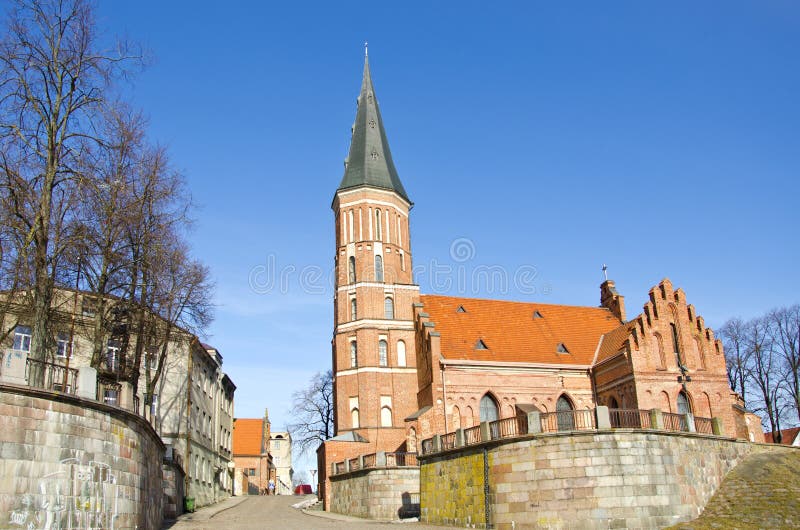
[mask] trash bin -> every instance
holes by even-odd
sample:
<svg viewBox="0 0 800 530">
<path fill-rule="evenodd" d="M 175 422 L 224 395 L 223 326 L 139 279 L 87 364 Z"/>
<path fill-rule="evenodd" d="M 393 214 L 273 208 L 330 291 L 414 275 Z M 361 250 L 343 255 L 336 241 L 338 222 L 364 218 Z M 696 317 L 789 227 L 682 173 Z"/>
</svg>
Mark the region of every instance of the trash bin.
<svg viewBox="0 0 800 530">
<path fill-rule="evenodd" d="M 195 512 L 195 498 L 193 497 L 186 497 L 185 500 L 185 508 L 186 512 Z"/>
</svg>

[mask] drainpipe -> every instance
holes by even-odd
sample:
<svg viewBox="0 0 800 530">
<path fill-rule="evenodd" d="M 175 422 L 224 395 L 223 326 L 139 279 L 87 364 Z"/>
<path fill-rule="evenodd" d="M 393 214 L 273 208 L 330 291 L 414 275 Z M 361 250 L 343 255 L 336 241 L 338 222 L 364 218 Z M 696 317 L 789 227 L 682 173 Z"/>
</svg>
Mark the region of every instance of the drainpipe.
<svg viewBox="0 0 800 530">
<path fill-rule="evenodd" d="M 187 467 L 185 475 L 185 496 L 189 496 L 191 483 L 189 470 L 191 469 L 191 422 L 192 402 L 191 393 L 192 395 L 193 381 L 192 375 L 193 361 L 192 352 L 194 341 L 191 341 L 189 345 L 187 364 L 187 412 L 186 416 L 187 420 L 186 439 L 186 465 Z"/>
<path fill-rule="evenodd" d="M 444 374 L 445 368 L 444 364 L 440 363 L 440 372 L 442 380 L 443 394 L 443 404 L 442 402 L 444 421 L 444 432 L 447 433 L 448 431 L 448 420 L 446 410 L 446 383 Z"/>
</svg>

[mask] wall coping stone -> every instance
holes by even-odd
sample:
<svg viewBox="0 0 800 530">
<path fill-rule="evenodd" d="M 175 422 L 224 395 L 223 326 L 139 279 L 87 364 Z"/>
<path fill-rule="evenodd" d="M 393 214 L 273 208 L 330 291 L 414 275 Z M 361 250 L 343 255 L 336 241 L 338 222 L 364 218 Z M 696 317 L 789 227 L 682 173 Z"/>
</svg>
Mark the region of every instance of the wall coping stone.
<svg viewBox="0 0 800 530">
<path fill-rule="evenodd" d="M 99 401 L 82 398 L 69 394 L 40 389 L 26 385 L 17 385 L 5 383 L 0 383 L 0 392 L 56 401 L 77 406 L 83 408 L 93 409 L 108 414 L 124 421 L 129 421 L 137 424 L 145 429 L 164 451 L 166 446 L 161 438 L 154 428 L 145 418 L 127 410 L 109 405 Z"/>
</svg>

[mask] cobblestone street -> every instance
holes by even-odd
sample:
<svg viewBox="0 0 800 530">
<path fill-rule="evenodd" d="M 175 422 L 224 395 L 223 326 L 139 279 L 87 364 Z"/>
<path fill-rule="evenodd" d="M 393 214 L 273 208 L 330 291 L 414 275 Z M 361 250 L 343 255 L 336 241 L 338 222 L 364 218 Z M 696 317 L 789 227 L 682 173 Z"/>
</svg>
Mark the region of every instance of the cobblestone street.
<svg viewBox="0 0 800 530">
<path fill-rule="evenodd" d="M 413 522 L 401 523 L 379 522 L 327 513 L 316 512 L 308 514 L 291 506 L 307 498 L 299 496 L 252 496 L 240 501 L 238 497 L 224 502 L 233 506 L 218 512 L 219 506 L 205 507 L 192 514 L 185 514 L 176 521 L 164 527 L 171 530 L 242 529 L 277 529 L 296 530 L 350 528 L 355 527 L 361 530 L 386 530 L 388 526 L 418 530 L 441 530 L 445 527 L 426 525 Z"/>
</svg>

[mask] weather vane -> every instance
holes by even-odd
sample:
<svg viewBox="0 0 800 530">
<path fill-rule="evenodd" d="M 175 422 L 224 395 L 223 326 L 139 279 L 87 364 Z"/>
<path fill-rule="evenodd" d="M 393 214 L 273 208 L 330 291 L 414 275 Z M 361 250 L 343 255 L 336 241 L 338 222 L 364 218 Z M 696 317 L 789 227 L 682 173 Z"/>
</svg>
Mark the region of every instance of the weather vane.
<svg viewBox="0 0 800 530">
<path fill-rule="evenodd" d="M 605 281 L 608 281 L 607 268 L 606 264 L 603 264 L 602 269 L 604 276 Z"/>
</svg>

